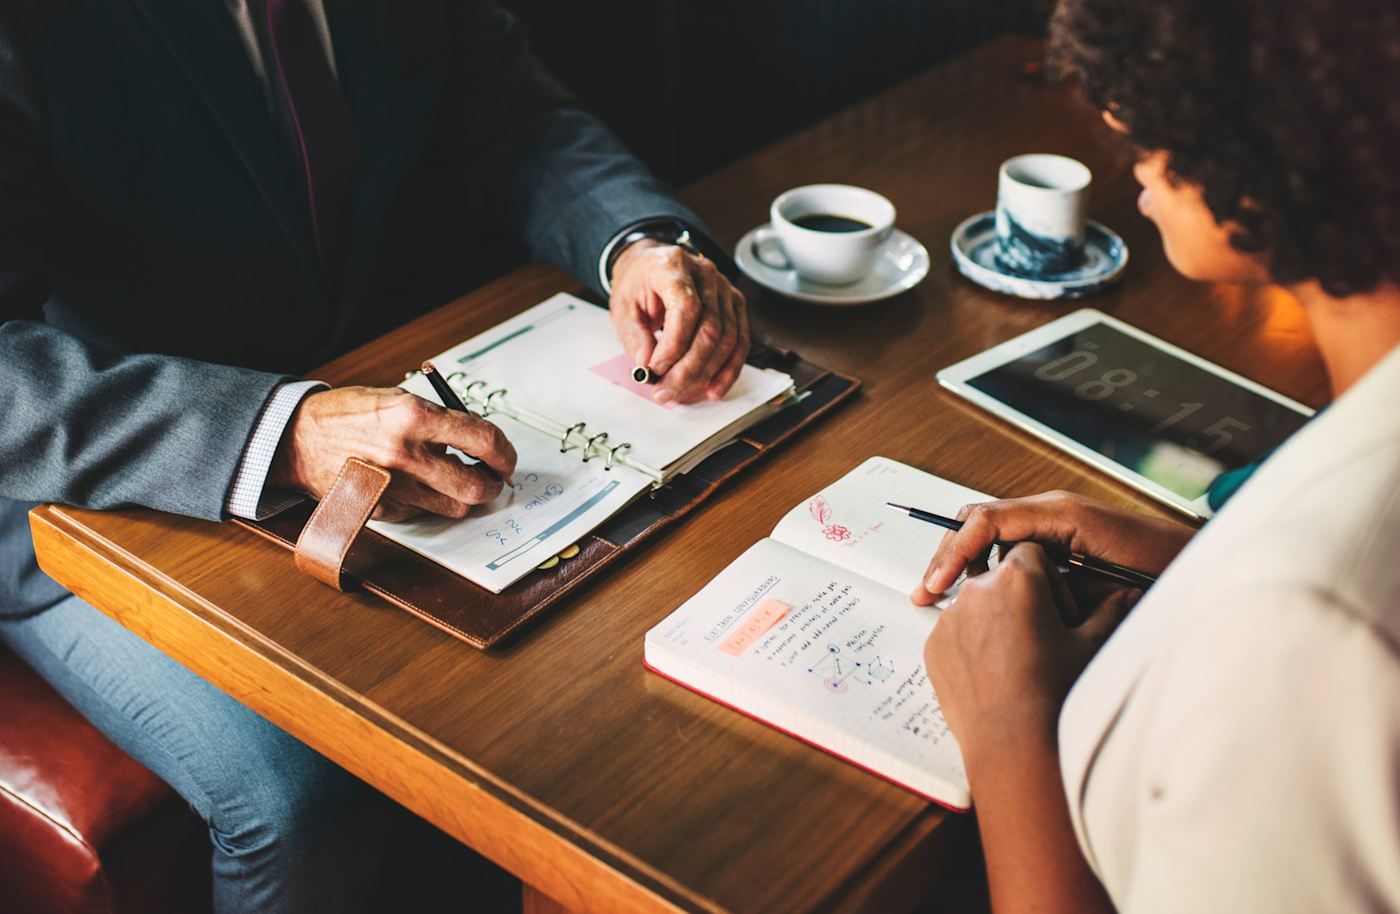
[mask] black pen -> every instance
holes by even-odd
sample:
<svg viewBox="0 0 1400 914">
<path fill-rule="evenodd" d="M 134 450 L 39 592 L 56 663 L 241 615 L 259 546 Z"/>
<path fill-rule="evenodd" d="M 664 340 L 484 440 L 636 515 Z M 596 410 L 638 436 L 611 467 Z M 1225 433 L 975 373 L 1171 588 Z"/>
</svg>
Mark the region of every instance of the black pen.
<svg viewBox="0 0 1400 914">
<path fill-rule="evenodd" d="M 1050 560 L 1058 565 L 1093 573 L 1101 577 L 1145 590 L 1157 580 L 1152 576 L 1117 564 L 1076 552 L 1058 545 L 1040 543 Z M 937 525 L 953 531 L 961 530 L 964 524 L 960 521 L 912 507 L 886 503 L 887 507 L 916 519 Z M 998 542 L 998 549 L 1003 553 L 1013 545 Z"/>
<path fill-rule="evenodd" d="M 462 412 L 472 416 L 477 416 L 462 401 L 436 369 L 431 361 L 424 361 L 421 366 L 421 371 L 431 384 L 445 408 L 450 410 Z M 477 461 L 477 465 L 489 472 L 499 474 L 495 470 L 475 456 L 467 454 L 470 459 Z M 508 477 L 502 477 L 508 485 L 513 481 Z"/>
<path fill-rule="evenodd" d="M 431 361 L 424 361 L 421 366 L 421 370 L 432 386 L 445 408 L 452 410 L 466 413 L 470 415 L 475 415 L 461 400 L 437 370 Z"/>
</svg>

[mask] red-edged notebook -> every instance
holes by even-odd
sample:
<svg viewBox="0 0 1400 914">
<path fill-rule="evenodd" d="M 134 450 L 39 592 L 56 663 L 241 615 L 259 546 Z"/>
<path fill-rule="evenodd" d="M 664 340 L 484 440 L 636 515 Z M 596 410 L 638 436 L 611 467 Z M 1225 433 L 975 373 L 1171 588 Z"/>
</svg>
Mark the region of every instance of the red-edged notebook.
<svg viewBox="0 0 1400 914">
<path fill-rule="evenodd" d="M 886 509 L 888 501 L 950 514 L 987 496 L 887 458 L 873 457 L 789 512 L 768 537 L 750 547 L 698 593 L 648 632 L 645 642 L 645 665 L 665 677 L 951 809 L 965 811 L 972 803 L 960 751 L 943 718 L 923 665 L 923 647 L 942 609 L 914 607 L 909 599 L 944 531 Z"/>
</svg>

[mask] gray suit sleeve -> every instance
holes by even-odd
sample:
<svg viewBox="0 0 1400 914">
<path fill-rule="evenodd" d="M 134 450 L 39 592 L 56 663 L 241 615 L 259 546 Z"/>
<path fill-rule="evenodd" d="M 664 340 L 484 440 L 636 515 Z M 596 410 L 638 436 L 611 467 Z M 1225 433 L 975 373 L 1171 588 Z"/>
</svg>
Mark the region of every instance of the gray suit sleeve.
<svg viewBox="0 0 1400 914">
<path fill-rule="evenodd" d="M 135 504 L 212 519 L 220 518 L 240 454 L 265 401 L 283 377 L 167 356 L 130 354 L 68 333 L 46 323 L 43 309 L 52 293 L 43 267 L 46 238 L 54 237 L 49 224 L 47 134 L 39 93 L 12 29 L 0 27 L 0 417 L 0 496 L 23 501 L 57 501 L 98 508 Z"/>
<path fill-rule="evenodd" d="M 475 2 L 463 24 L 461 40 L 447 84 L 452 122 L 447 136 L 470 137 L 459 145 L 464 162 L 479 185 L 473 196 L 487 202 L 485 210 L 500 212 L 536 260 L 555 263 L 601 294 L 598 259 L 620 228 L 643 219 L 669 216 L 700 234 L 704 226 L 646 167 L 549 75 L 530 51 L 521 24 L 493 2 Z"/>
</svg>

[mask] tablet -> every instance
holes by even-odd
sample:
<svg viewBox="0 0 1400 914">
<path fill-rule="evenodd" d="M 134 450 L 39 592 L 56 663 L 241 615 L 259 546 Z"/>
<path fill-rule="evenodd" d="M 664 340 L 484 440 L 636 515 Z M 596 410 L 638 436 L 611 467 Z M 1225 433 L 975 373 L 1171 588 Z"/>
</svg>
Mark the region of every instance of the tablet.
<svg viewBox="0 0 1400 914">
<path fill-rule="evenodd" d="M 1251 463 L 1299 430 L 1314 410 L 1096 310 L 1084 308 L 941 371 L 936 377 L 944 387 L 1141 491 L 1193 517 L 1204 519 L 1212 514 L 1204 495 L 1219 474 Z"/>
</svg>

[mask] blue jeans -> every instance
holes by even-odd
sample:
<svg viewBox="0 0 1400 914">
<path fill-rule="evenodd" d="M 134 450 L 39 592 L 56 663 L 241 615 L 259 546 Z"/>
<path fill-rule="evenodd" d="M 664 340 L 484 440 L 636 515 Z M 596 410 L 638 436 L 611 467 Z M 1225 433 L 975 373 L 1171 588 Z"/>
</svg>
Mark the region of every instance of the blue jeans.
<svg viewBox="0 0 1400 914">
<path fill-rule="evenodd" d="M 322 911 L 342 914 L 363 910 L 377 882 L 387 820 L 394 806 L 383 796 L 74 596 L 31 618 L 0 620 L 0 637 L 110 739 L 173 787 L 209 825 L 212 839 L 215 911 L 303 914 Z"/>
</svg>

